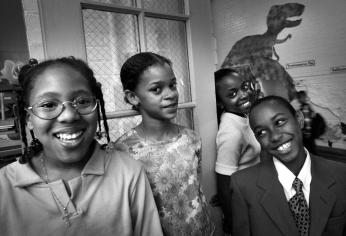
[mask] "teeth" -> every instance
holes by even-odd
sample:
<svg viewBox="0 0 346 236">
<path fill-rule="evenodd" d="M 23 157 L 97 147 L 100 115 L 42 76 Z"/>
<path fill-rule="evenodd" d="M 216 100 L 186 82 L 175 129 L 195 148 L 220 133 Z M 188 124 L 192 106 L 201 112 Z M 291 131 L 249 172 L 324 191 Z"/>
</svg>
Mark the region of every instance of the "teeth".
<svg viewBox="0 0 346 236">
<path fill-rule="evenodd" d="M 281 145 L 276 149 L 279 151 L 285 151 L 291 147 L 291 142 L 286 142 L 288 143 L 285 143 Z"/>
<path fill-rule="evenodd" d="M 78 132 L 69 134 L 67 133 L 60 133 L 56 134 L 57 137 L 62 140 L 71 140 L 75 139 L 81 135 L 82 133 L 82 131 L 80 131 Z"/>
<path fill-rule="evenodd" d="M 248 101 L 243 104 L 241 105 L 244 107 L 246 107 L 250 105 L 250 102 Z"/>
</svg>

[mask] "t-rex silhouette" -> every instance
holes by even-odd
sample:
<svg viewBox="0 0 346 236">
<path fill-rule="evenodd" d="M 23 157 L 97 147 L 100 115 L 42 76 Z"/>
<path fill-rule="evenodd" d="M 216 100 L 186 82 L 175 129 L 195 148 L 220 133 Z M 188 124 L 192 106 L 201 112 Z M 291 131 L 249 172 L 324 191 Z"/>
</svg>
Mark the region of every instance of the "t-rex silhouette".
<svg viewBox="0 0 346 236">
<path fill-rule="evenodd" d="M 279 57 L 275 50 L 275 44 L 282 43 L 291 37 L 290 33 L 283 39 L 277 39 L 278 35 L 283 29 L 300 25 L 302 19 L 294 20 L 289 20 L 290 17 L 295 17 L 300 16 L 304 11 L 305 6 L 298 3 L 287 3 L 282 5 L 275 5 L 271 7 L 267 16 L 267 30 L 264 34 L 247 36 L 236 42 L 226 57 L 221 66 L 222 68 L 231 67 L 240 67 L 244 65 L 250 65 L 256 78 L 260 80 L 266 95 L 278 93 L 272 89 L 280 89 L 279 83 L 283 84 L 280 88 L 286 90 L 287 94 L 280 90 L 281 95 L 290 100 L 296 92 L 293 80 L 289 74 L 285 70 L 283 66 L 278 63 Z M 273 54 L 277 58 L 273 61 Z M 267 82 L 269 81 L 274 84 L 271 85 Z"/>
<path fill-rule="evenodd" d="M 238 62 L 245 58 L 252 56 L 259 56 L 268 58 L 272 58 L 273 53 L 279 61 L 279 56 L 276 54 L 274 46 L 276 44 L 285 42 L 287 39 L 291 38 L 291 34 L 289 34 L 283 39 L 277 39 L 278 34 L 285 28 L 294 27 L 298 26 L 301 22 L 301 19 L 296 20 L 292 21 L 288 20 L 290 17 L 294 17 L 299 16 L 303 13 L 305 7 L 301 4 L 297 3 L 289 3 L 281 5 L 275 5 L 271 7 L 267 16 L 267 30 L 264 34 L 247 36 L 243 38 L 236 42 L 226 57 L 221 67 L 239 64 Z"/>
</svg>

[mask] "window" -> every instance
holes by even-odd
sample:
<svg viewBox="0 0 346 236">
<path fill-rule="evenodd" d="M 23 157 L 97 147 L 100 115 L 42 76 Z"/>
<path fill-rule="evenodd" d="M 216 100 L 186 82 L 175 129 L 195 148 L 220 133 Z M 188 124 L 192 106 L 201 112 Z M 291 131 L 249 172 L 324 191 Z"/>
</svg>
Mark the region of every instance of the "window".
<svg viewBox="0 0 346 236">
<path fill-rule="evenodd" d="M 122 134 L 140 122 L 141 118 L 130 106 L 124 102 L 124 96 L 120 79 L 120 69 L 125 60 L 136 53 L 146 51 L 151 51 L 167 57 L 173 62 L 173 69 L 178 80 L 179 102 L 179 108 L 176 122 L 191 128 L 193 128 L 193 109 L 195 106 L 192 101 L 188 55 L 187 32 L 186 26 L 189 16 L 185 14 L 186 10 L 184 4 L 184 0 L 137 0 L 136 2 L 129 0 L 99 0 L 94 2 L 82 3 L 82 11 L 87 61 L 94 71 L 96 77 L 102 84 L 102 88 L 106 105 L 106 109 L 110 131 L 111 140 L 115 140 Z"/>
</svg>

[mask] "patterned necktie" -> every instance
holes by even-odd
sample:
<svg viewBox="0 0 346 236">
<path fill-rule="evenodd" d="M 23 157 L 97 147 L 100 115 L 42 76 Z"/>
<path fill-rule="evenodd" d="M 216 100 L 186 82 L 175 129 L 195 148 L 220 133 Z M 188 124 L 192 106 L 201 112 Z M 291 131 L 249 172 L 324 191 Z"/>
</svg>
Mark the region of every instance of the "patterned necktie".
<svg viewBox="0 0 346 236">
<path fill-rule="evenodd" d="M 293 181 L 292 187 L 295 189 L 296 193 L 288 202 L 291 212 L 294 217 L 297 228 L 298 227 L 300 234 L 300 236 L 308 236 L 310 221 L 309 209 L 306 200 L 302 191 L 302 188 L 303 184 L 301 180 L 297 178 Z"/>
</svg>

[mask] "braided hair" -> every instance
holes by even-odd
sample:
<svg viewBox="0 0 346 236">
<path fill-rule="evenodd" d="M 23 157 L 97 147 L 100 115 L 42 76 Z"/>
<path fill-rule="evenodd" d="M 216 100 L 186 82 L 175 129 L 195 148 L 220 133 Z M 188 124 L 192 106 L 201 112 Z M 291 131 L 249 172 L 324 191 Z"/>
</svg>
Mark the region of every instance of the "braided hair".
<svg viewBox="0 0 346 236">
<path fill-rule="evenodd" d="M 19 121 L 21 133 L 21 138 L 24 145 L 24 152 L 18 161 L 23 164 L 28 162 L 32 157 L 43 149 L 42 144 L 34 137 L 34 133 L 30 131 L 33 140 L 29 146 L 26 136 L 26 120 L 27 112 L 25 108 L 28 106 L 29 96 L 36 80 L 44 71 L 51 67 L 59 65 L 65 65 L 70 67 L 79 72 L 87 81 L 91 91 L 99 101 L 99 106 L 97 107 L 98 123 L 99 130 L 96 135 L 98 139 L 102 138 L 101 129 L 101 119 L 103 119 L 103 124 L 105 131 L 107 142 L 110 142 L 109 131 L 105 109 L 105 104 L 101 87 L 101 84 L 96 79 L 93 72 L 87 64 L 82 60 L 71 57 L 62 57 L 62 58 L 47 60 L 40 63 L 35 59 L 30 59 L 28 64 L 24 65 L 21 69 L 18 78 L 21 87 L 21 91 L 18 96 L 18 107 Z"/>
</svg>

